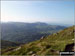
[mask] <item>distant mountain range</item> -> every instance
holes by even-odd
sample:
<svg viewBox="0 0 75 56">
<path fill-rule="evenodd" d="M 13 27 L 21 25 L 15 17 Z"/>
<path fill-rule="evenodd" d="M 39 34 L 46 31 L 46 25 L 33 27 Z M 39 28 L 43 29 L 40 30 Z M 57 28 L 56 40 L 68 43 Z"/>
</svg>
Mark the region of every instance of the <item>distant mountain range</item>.
<svg viewBox="0 0 75 56">
<path fill-rule="evenodd" d="M 1 54 L 6 55 L 43 55 L 41 56 L 46 55 L 56 55 L 57 54 L 58 55 L 60 51 L 74 51 L 74 35 L 75 29 L 74 31 L 74 26 L 71 27 L 67 28 L 65 28 L 65 29 L 53 34 L 43 37 L 40 38 L 42 39 L 35 41 L 31 42 L 27 44 L 21 45 L 23 46 L 19 46 L 13 49 L 11 47 L 12 50 L 9 49 L 9 48 L 6 50 L 4 51 L 7 51 Z"/>
<path fill-rule="evenodd" d="M 43 36 L 47 36 L 48 35 L 59 31 L 67 27 L 55 25 L 51 25 L 44 23 L 40 22 L 32 23 L 28 23 L 14 22 L 10 22 L 8 23 L 1 23 L 1 39 L 4 40 L 15 42 L 24 43 L 28 43 L 32 41 L 38 40 L 39 39 Z"/>
</svg>

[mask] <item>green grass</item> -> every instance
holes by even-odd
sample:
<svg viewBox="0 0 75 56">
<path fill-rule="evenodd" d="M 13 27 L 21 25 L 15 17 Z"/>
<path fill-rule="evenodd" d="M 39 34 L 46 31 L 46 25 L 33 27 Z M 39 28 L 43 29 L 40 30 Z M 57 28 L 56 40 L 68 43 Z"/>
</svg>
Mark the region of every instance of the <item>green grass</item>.
<svg viewBox="0 0 75 56">
<path fill-rule="evenodd" d="M 10 55 L 8 54 L 13 55 L 29 55 L 30 50 L 31 51 L 36 54 L 39 55 L 48 55 L 52 54 L 52 55 L 56 54 L 60 54 L 56 52 L 63 51 L 64 51 L 64 50 L 66 46 L 67 45 L 75 42 L 73 41 L 75 40 L 71 40 L 74 39 L 74 34 L 73 29 L 74 31 L 74 26 L 72 27 L 70 27 L 58 32 L 48 36 L 46 36 L 46 38 L 35 41 L 27 44 L 23 45 L 21 49 L 16 51 L 9 51 L 5 53 L 2 54 L 6 55 Z M 52 50 L 53 50 L 53 51 L 52 52 Z"/>
</svg>

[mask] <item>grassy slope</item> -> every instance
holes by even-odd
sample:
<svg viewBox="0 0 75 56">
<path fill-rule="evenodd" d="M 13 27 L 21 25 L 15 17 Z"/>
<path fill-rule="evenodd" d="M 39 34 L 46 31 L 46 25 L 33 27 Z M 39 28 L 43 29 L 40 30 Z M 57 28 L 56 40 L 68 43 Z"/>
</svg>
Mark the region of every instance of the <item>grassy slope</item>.
<svg viewBox="0 0 75 56">
<path fill-rule="evenodd" d="M 12 47 L 19 46 L 22 44 L 20 43 L 11 42 L 9 41 L 1 40 L 1 48 L 4 49 Z"/>
<path fill-rule="evenodd" d="M 64 51 L 66 45 L 69 44 L 74 43 L 74 40 L 71 39 L 74 39 L 74 34 L 73 29 L 74 31 L 74 27 L 75 26 L 71 27 L 65 29 L 61 31 L 48 36 L 43 39 L 38 40 L 30 43 L 28 44 L 26 44 L 20 47 L 22 48 L 16 51 L 9 51 L 2 54 L 9 55 L 28 55 L 34 53 L 38 55 L 43 55 L 56 54 L 60 54 L 57 52 L 62 51 Z"/>
<path fill-rule="evenodd" d="M 8 41 L 2 40 L 1 41 L 1 46 L 0 47 L 2 51 L 2 53 L 9 51 L 9 49 L 14 49 L 19 46 L 23 44 L 21 43 L 17 43 Z"/>
</svg>

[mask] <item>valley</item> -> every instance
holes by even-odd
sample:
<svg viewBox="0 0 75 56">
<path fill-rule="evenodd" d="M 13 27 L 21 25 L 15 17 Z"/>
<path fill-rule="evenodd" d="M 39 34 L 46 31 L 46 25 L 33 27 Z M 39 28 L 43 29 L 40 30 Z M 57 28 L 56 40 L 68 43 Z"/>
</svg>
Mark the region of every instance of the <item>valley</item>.
<svg viewBox="0 0 75 56">
<path fill-rule="evenodd" d="M 60 51 L 74 51 L 74 48 L 73 49 L 74 45 L 72 45 L 71 47 L 70 46 L 72 44 L 74 43 L 74 32 L 75 32 L 75 30 L 74 30 L 74 26 L 66 28 L 65 29 L 57 32 L 46 36 L 48 36 L 42 37 L 39 40 L 36 40 L 36 41 L 32 41 L 33 42 L 27 43 L 27 44 L 24 44 L 14 48 L 14 49 L 11 48 L 12 50 L 10 50 L 7 48 L 6 50 L 3 51 L 2 55 L 32 55 L 35 54 L 35 55 L 58 55 Z M 69 50 L 67 50 L 67 48 L 71 48 Z M 7 52 L 4 52 L 4 51 L 7 51 Z M 9 51 L 7 51 L 8 49 Z M 69 46 L 67 47 L 67 46 Z M 16 50 L 14 51 L 14 50 Z"/>
<path fill-rule="evenodd" d="M 46 23 L 39 22 L 33 23 L 28 23 L 14 22 L 10 22 L 6 23 L 1 23 L 1 39 L 4 40 L 12 42 L 25 43 L 27 43 L 38 40 L 43 36 L 46 36 L 59 31 L 65 29 L 63 28 L 67 28 L 64 26 L 54 25 L 50 25 Z"/>
</svg>

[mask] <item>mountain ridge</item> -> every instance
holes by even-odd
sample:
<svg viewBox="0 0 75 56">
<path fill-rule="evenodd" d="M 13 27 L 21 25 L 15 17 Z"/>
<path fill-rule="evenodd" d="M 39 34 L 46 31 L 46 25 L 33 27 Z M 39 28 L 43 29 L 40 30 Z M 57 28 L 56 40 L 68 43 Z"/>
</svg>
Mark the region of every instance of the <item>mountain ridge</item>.
<svg viewBox="0 0 75 56">
<path fill-rule="evenodd" d="M 64 29 L 66 27 L 61 26 L 57 26 L 49 25 L 45 23 L 40 23 L 42 22 L 38 23 L 40 22 L 34 23 L 24 23 L 14 22 L 16 23 L 13 22 L 11 23 L 2 23 L 1 26 L 2 38 L 3 40 L 7 40 L 8 42 L 8 40 L 14 42 L 28 43 L 29 42 L 40 39 L 43 35 L 46 35 L 51 34 L 60 30 Z M 36 37 L 36 38 L 35 39 L 35 37 Z"/>
</svg>

